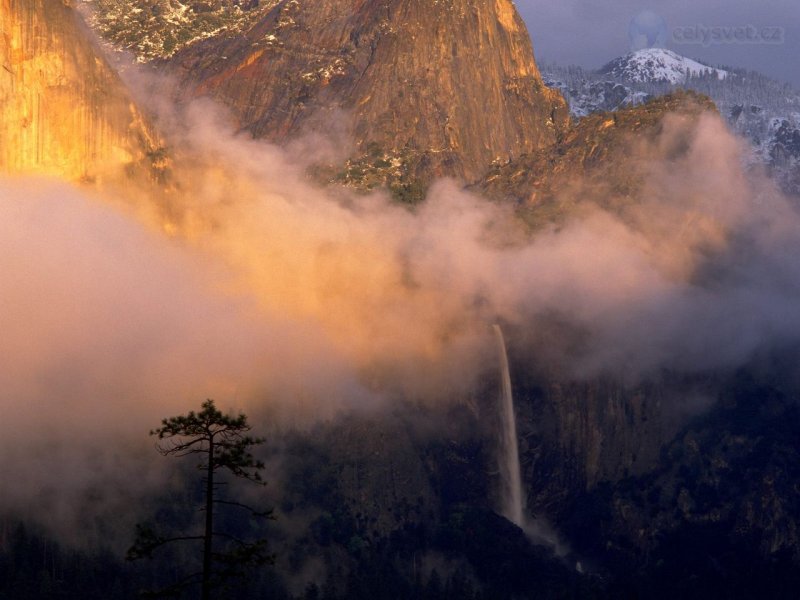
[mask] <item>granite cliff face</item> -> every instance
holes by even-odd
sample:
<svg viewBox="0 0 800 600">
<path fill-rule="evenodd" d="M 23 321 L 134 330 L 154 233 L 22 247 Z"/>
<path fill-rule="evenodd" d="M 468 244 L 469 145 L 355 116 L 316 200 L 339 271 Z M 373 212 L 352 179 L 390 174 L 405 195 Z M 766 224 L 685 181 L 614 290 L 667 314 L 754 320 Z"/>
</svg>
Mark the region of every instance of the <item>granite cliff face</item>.
<svg viewBox="0 0 800 600">
<path fill-rule="evenodd" d="M 344 125 L 352 132 L 355 146 L 344 179 L 358 184 L 366 172 L 378 170 L 377 183 L 452 175 L 473 182 L 495 161 L 505 161 L 555 143 L 569 121 L 566 105 L 559 93 L 544 86 L 534 60 L 528 33 L 511 0 L 399 0 L 344 0 L 308 1 L 286 0 L 279 3 L 242 36 L 221 35 L 193 45 L 175 55 L 169 66 L 178 73 L 190 94 L 216 97 L 232 110 L 241 127 L 257 137 L 283 142 L 310 130 Z"/>
<path fill-rule="evenodd" d="M 117 75 L 104 60 L 90 41 L 82 23 L 69 4 L 56 0 L 1 0 L 0 5 L 0 104 L 3 108 L 0 118 L 0 171 L 53 175 L 72 180 L 93 180 L 103 175 L 139 165 L 151 167 L 159 142 L 142 115 L 134 105 Z"/>
<path fill-rule="evenodd" d="M 666 446 L 656 468 L 646 474 L 630 477 L 613 485 L 605 483 L 588 493 L 576 495 L 563 526 L 579 552 L 604 557 L 606 568 L 617 573 L 615 597 L 690 598 L 718 597 L 735 598 L 757 597 L 790 598 L 796 596 L 800 491 L 797 484 L 798 446 L 797 436 L 798 412 L 796 398 L 753 374 L 741 372 L 721 387 L 716 407 L 693 421 Z"/>
</svg>

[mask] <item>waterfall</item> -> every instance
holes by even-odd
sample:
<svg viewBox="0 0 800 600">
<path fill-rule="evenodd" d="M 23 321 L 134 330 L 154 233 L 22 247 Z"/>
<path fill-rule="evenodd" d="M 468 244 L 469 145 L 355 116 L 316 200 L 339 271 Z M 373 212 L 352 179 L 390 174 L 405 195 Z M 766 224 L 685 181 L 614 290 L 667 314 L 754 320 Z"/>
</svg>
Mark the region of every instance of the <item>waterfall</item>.
<svg viewBox="0 0 800 600">
<path fill-rule="evenodd" d="M 502 505 L 501 509 L 504 516 L 511 521 L 524 529 L 527 521 L 524 516 L 524 508 L 516 424 L 509 366 L 505 342 L 502 330 L 499 325 L 493 325 L 500 365 L 500 371 L 502 387 L 502 394 L 500 410 L 501 424 L 500 452 L 498 457 L 498 461 L 502 484 L 501 497 Z"/>
<path fill-rule="evenodd" d="M 544 518 L 529 518 L 525 513 L 525 504 L 522 487 L 516 423 L 509 365 L 504 335 L 499 325 L 495 324 L 493 328 L 495 336 L 500 364 L 500 372 L 502 388 L 502 395 L 500 405 L 501 429 L 498 463 L 501 477 L 501 513 L 509 520 L 521 528 L 532 542 L 550 547 L 557 557 L 566 557 L 570 548 L 560 538 L 557 531 L 553 529 Z M 583 572 L 583 567 L 579 561 L 575 567 L 579 572 Z"/>
</svg>

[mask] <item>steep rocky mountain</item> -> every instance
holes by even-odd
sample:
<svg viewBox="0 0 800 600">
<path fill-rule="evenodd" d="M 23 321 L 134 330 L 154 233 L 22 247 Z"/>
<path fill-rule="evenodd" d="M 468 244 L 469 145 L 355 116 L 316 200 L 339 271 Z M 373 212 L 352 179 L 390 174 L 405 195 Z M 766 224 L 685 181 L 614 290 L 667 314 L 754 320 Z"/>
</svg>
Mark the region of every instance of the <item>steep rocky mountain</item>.
<svg viewBox="0 0 800 600">
<path fill-rule="evenodd" d="M 90 180 L 140 167 L 146 171 L 157 169 L 158 139 L 142 114 L 134 105 L 119 78 L 90 41 L 80 19 L 68 4 L 51 0 L 3 0 L 0 4 L 0 64 L 0 103 L 3 108 L 0 114 L 0 171 L 58 175 L 71 180 Z"/>
<path fill-rule="evenodd" d="M 432 3 L 426 0 L 374 1 L 333 0 L 310 2 L 283 0 L 270 9 L 240 36 L 219 35 L 190 45 L 163 65 L 180 77 L 186 94 L 216 98 L 233 111 L 240 128 L 259 138 L 282 142 L 316 129 L 324 131 L 343 127 L 351 134 L 355 146 L 344 169 L 335 176 L 350 183 L 368 186 L 384 182 L 401 190 L 437 176 L 455 176 L 473 182 L 494 162 L 508 160 L 554 143 L 569 122 L 566 106 L 559 93 L 544 86 L 535 62 L 527 30 L 511 1 L 453 0 Z"/>
</svg>

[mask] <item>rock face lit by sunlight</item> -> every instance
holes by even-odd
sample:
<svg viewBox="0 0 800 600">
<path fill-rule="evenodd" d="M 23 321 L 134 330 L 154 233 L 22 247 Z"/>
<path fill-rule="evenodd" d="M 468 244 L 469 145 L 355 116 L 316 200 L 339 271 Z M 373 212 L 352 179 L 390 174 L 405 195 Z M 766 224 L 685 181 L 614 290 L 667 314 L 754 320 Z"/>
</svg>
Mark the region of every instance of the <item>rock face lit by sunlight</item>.
<svg viewBox="0 0 800 600">
<path fill-rule="evenodd" d="M 110 171 L 116 172 L 147 159 L 147 153 L 155 150 L 158 143 L 116 75 L 89 40 L 74 11 L 63 3 L 46 0 L 3 0 L 0 4 L 0 88 L 0 172 L 47 174 L 71 180 L 95 179 Z"/>
<path fill-rule="evenodd" d="M 428 183 L 440 176 L 458 177 L 476 182 L 493 162 L 501 162 L 549 146 L 561 135 L 568 123 L 566 104 L 560 94 L 543 85 L 526 28 L 511 0 L 400 0 L 373 2 L 327 0 L 323 2 L 282 2 L 241 35 L 208 39 L 207 43 L 188 46 L 170 58 L 168 69 L 180 79 L 183 96 L 207 95 L 228 107 L 240 128 L 261 139 L 281 142 L 290 136 L 329 129 L 331 119 L 339 119 L 338 127 L 348 131 L 341 148 L 352 162 L 345 172 L 349 181 L 365 183 L 372 178 L 408 183 L 412 174 Z M 223 53 L 225 60 L 207 61 L 207 54 Z"/>
</svg>

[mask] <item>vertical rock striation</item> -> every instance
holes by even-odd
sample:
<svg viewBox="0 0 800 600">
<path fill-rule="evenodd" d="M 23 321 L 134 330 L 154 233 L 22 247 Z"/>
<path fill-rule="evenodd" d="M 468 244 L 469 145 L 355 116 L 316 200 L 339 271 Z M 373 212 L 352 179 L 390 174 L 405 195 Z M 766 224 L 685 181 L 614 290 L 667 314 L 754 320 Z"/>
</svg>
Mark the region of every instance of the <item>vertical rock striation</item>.
<svg viewBox="0 0 800 600">
<path fill-rule="evenodd" d="M 344 118 L 355 136 L 354 162 L 374 159 L 388 169 L 403 169 L 422 181 L 435 176 L 453 176 L 475 182 L 494 162 L 502 162 L 553 144 L 568 123 L 568 110 L 560 93 L 545 87 L 535 63 L 529 35 L 511 0 L 281 0 L 243 36 L 217 36 L 195 44 L 173 57 L 171 64 L 192 94 L 215 97 L 231 108 L 241 127 L 259 138 L 282 142 L 315 127 L 330 127 L 333 122 Z"/>
<path fill-rule="evenodd" d="M 62 177 L 71 180 L 94 180 L 102 176 L 120 172 L 151 160 L 158 143 L 117 76 L 92 44 L 80 19 L 68 3 L 61 0 L 0 0 L 0 172 L 42 174 Z"/>
</svg>

